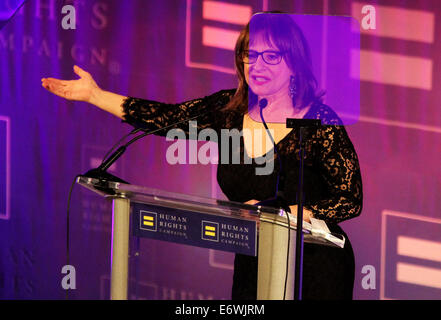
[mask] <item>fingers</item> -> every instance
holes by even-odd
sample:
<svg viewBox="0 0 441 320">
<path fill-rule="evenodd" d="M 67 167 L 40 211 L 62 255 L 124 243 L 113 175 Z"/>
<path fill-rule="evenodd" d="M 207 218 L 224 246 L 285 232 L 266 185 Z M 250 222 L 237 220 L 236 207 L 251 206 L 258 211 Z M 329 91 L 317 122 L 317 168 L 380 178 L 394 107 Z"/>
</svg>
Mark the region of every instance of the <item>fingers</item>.
<svg viewBox="0 0 441 320">
<path fill-rule="evenodd" d="M 96 88 L 96 84 L 93 80 L 90 74 L 79 67 L 75 65 L 73 69 L 76 74 L 81 77 L 80 79 L 70 80 L 62 80 L 54 78 L 41 78 L 42 85 L 45 89 L 54 94 L 59 96 L 70 100 L 87 101 L 90 97 L 90 90 L 94 84 Z"/>
<path fill-rule="evenodd" d="M 41 80 L 43 85 L 46 84 L 46 85 L 50 85 L 65 86 L 69 84 L 69 81 L 65 80 L 63 80 L 52 78 L 42 78 Z"/>
<path fill-rule="evenodd" d="M 47 90 L 52 93 L 64 98 L 69 98 L 69 92 L 68 87 L 66 83 L 66 81 L 50 78 L 46 79 L 42 79 L 42 86 Z"/>
<path fill-rule="evenodd" d="M 71 83 L 76 80 L 62 80 L 54 78 L 41 78 L 42 84 L 59 85 L 67 85 Z M 89 76 L 90 74 L 84 70 L 79 67 L 75 65 L 74 65 L 73 69 L 76 74 L 81 77 Z"/>
<path fill-rule="evenodd" d="M 76 65 L 74 65 L 73 69 L 76 74 L 81 77 L 84 77 L 89 75 L 90 74 Z"/>
<path fill-rule="evenodd" d="M 42 79 L 42 86 L 46 89 L 51 92 L 59 91 L 62 89 L 60 88 L 66 87 L 66 84 L 61 80 L 49 78 L 47 79 Z"/>
</svg>

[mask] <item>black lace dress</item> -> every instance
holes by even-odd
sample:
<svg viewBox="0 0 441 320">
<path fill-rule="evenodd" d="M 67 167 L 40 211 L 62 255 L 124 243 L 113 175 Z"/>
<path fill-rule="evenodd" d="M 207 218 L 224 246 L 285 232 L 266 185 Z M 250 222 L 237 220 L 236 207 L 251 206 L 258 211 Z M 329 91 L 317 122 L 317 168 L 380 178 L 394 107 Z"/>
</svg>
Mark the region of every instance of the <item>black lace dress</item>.
<svg viewBox="0 0 441 320">
<path fill-rule="evenodd" d="M 355 264 L 351 245 L 346 235 L 336 223 L 358 216 L 362 207 L 362 186 L 360 170 L 357 155 L 344 127 L 339 125 L 341 119 L 327 106 L 317 102 L 311 106 L 305 118 L 321 119 L 324 125 L 318 128 L 307 129 L 304 135 L 305 145 L 304 180 L 305 208 L 313 212 L 314 217 L 326 221 L 330 230 L 345 235 L 347 239 L 344 250 L 305 243 L 304 252 L 303 283 L 303 299 L 352 299 Z M 207 128 L 214 129 L 220 138 L 222 129 L 233 129 L 242 130 L 243 122 L 243 114 L 235 111 L 224 112 L 223 108 L 230 101 L 236 90 L 222 90 L 212 95 L 178 104 L 167 104 L 149 100 L 129 97 L 123 103 L 124 121 L 134 126 L 151 130 L 198 116 L 195 120 L 199 130 Z M 238 155 L 242 163 L 236 164 L 231 162 L 218 164 L 217 177 L 219 186 L 230 201 L 244 202 L 254 199 L 261 201 L 273 197 L 275 193 L 279 162 L 274 155 L 274 169 L 270 175 L 256 175 L 256 167 L 263 166 L 258 157 L 251 162 L 244 163 L 244 147 L 242 137 L 240 146 L 229 150 L 231 158 Z M 299 165 L 299 143 L 296 130 L 291 130 L 277 145 L 285 173 L 285 196 L 290 205 L 295 205 L 297 188 Z M 257 289 L 257 257 L 235 254 L 232 299 L 256 299 Z M 175 126 L 181 129 L 189 136 L 188 121 Z M 167 135 L 167 130 L 157 132 L 163 136 Z M 221 148 L 219 143 L 219 160 L 221 157 Z"/>
</svg>

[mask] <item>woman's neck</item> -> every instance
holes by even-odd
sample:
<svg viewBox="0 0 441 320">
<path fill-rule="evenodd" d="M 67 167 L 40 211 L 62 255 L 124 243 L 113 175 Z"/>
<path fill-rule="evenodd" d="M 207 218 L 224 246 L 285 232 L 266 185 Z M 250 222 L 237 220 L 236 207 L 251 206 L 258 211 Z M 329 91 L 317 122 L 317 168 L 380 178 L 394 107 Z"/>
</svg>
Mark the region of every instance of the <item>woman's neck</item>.
<svg viewBox="0 0 441 320">
<path fill-rule="evenodd" d="M 265 121 L 270 122 L 285 122 L 287 118 L 301 118 L 304 116 L 305 110 L 293 106 L 292 98 L 288 94 L 284 93 L 277 93 L 273 95 L 263 96 L 259 96 L 258 102 L 249 114 L 251 118 L 255 120 L 259 119 L 260 122 L 260 113 L 259 102 L 266 98 L 267 101 L 267 106 L 262 110 Z M 306 110 L 310 108 L 305 108 Z"/>
</svg>

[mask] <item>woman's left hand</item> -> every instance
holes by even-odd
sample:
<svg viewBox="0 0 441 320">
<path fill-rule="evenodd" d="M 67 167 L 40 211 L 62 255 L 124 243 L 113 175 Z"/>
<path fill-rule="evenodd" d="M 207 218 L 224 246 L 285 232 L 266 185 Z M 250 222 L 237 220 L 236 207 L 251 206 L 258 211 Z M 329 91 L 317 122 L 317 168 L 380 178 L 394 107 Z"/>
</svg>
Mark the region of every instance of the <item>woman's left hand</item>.
<svg viewBox="0 0 441 320">
<path fill-rule="evenodd" d="M 254 205 L 260 201 L 253 199 L 251 200 L 250 200 L 246 202 L 245 203 L 245 204 Z"/>
<path fill-rule="evenodd" d="M 310 223 L 310 218 L 313 217 L 313 213 L 311 211 L 304 208 L 303 209 L 303 220 L 309 223 Z M 291 214 L 293 214 L 297 215 L 297 211 L 298 207 L 297 205 L 292 205 L 294 206 L 290 206 L 291 212 Z"/>
<path fill-rule="evenodd" d="M 310 218 L 313 217 L 313 213 L 310 211 L 304 208 L 303 209 L 303 220 L 309 223 L 310 222 Z M 292 214 L 296 214 L 297 212 L 297 205 L 292 205 L 294 206 L 290 206 L 291 212 Z M 254 205 L 260 201 L 253 199 L 246 202 L 244 203 L 247 204 Z"/>
</svg>

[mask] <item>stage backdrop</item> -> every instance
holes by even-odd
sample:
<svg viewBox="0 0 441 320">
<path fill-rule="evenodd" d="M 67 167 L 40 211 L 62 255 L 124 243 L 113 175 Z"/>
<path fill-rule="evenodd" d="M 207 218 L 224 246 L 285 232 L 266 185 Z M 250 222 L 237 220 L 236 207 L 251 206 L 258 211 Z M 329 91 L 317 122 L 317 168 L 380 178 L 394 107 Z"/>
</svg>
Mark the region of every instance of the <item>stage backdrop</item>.
<svg viewBox="0 0 441 320">
<path fill-rule="evenodd" d="M 361 114 L 359 123 L 347 127 L 360 159 L 364 191 L 364 204 L 361 216 L 341 224 L 351 239 L 356 257 L 356 277 L 354 297 L 358 299 L 378 299 L 441 298 L 441 168 L 441 96 L 440 71 L 440 35 L 441 8 L 438 0 L 407 1 L 403 0 L 361 1 L 341 0 L 245 0 L 106 1 L 102 0 L 75 1 L 29 0 L 0 33 L 0 299 L 64 299 L 65 293 L 61 285 L 62 268 L 66 263 L 66 210 L 69 187 L 75 175 L 97 166 L 108 149 L 132 128 L 118 119 L 84 103 L 69 102 L 49 93 L 41 87 L 41 77 L 77 78 L 72 69 L 74 63 L 90 72 L 102 88 L 117 93 L 167 102 L 180 102 L 237 86 L 233 68 L 233 45 L 238 33 L 254 12 L 265 10 L 282 10 L 290 13 L 351 16 L 360 21 L 361 49 L 354 48 L 354 55 L 360 55 L 360 70 L 351 70 L 351 76 L 361 81 L 360 96 Z M 140 257 L 131 259 L 130 299 L 230 299 L 234 254 L 145 239 L 132 242 L 132 248 L 139 247 Z M 76 288 L 69 293 L 75 299 L 105 299 L 109 297 L 111 214 L 110 203 L 77 185 L 73 191 L 71 213 L 71 264 L 76 268 Z M 151 136 L 133 145 L 110 171 L 132 183 L 172 191 L 208 197 L 225 198 L 216 183 L 216 165 L 169 165 L 164 156 L 169 144 L 164 138 Z M 72 4 L 76 12 L 76 29 L 64 29 L 62 7 Z M 319 72 L 319 84 L 327 84 L 326 72 Z M 10 12 L 15 1 L 6 1 L 2 10 Z M 329 35 L 323 45 L 338 38 L 338 34 Z M 313 56 L 320 59 L 322 52 L 313 52 Z"/>
</svg>

